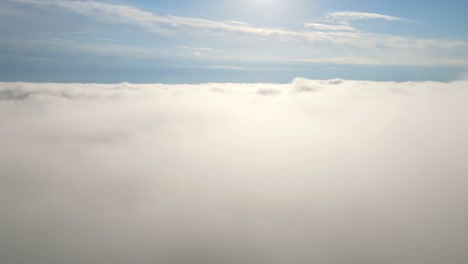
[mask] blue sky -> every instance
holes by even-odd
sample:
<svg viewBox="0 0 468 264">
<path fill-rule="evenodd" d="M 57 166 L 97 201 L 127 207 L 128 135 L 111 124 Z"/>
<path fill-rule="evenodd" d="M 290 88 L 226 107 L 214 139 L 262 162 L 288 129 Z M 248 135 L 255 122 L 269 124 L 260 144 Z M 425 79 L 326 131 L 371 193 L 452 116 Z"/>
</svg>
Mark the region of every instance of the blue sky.
<svg viewBox="0 0 468 264">
<path fill-rule="evenodd" d="M 270 0 L 204 1 L 127 1 L 5 0 L 0 3 L 0 81 L 75 82 L 155 82 L 178 83 L 217 82 L 288 82 L 296 76 L 318 79 L 334 78 L 401 81 L 410 80 L 414 81 L 425 80 L 450 81 L 466 77 L 468 66 L 468 34 L 465 29 L 467 22 L 465 11 L 468 5 L 465 1 L 362 1 L 342 0 L 338 1 Z"/>
</svg>

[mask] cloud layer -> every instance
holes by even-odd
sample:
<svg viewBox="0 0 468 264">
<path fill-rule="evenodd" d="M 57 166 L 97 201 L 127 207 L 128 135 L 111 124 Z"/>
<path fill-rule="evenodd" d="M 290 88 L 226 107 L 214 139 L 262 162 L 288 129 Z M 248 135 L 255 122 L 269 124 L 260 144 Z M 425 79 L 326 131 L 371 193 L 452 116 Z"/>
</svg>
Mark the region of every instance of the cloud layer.
<svg viewBox="0 0 468 264">
<path fill-rule="evenodd" d="M 0 215 L 0 262 L 49 264 L 70 263 L 196 263 L 401 263 L 465 263 L 468 259 L 465 247 L 468 242 L 467 177 L 468 122 L 466 118 L 468 94 L 466 81 L 450 83 L 408 83 L 296 79 L 292 84 L 202 84 L 198 85 L 70 84 L 0 83 Z"/>
</svg>

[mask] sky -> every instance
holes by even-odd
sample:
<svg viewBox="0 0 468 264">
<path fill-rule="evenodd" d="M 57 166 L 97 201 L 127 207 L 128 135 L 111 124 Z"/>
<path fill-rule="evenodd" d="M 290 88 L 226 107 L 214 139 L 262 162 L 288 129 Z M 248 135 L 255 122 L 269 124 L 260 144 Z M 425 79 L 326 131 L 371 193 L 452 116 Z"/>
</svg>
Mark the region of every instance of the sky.
<svg viewBox="0 0 468 264">
<path fill-rule="evenodd" d="M 403 264 L 468 264 L 468 157 L 468 60 L 467 1 L 286 0 L 176 1 L 112 0 L 88 1 L 50 0 L 0 0 L 0 264 Z"/>
<path fill-rule="evenodd" d="M 0 2 L 0 81 L 69 82 L 117 83 L 121 82 L 150 83 L 254 82 L 288 83 L 297 76 L 315 79 L 330 79 L 337 78 L 359 80 L 394 81 L 452 81 L 465 78 L 468 67 L 468 34 L 465 29 L 467 23 L 464 11 L 468 7 L 466 1 L 375 1 L 271 0 L 201 1 L 130 1 L 6 0 Z"/>
</svg>

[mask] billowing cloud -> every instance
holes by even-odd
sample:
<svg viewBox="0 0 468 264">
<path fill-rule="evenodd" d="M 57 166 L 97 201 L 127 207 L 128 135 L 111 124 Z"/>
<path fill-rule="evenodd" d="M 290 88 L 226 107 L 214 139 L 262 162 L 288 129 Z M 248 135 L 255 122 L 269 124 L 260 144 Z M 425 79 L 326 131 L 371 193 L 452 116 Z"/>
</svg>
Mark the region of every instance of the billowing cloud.
<svg viewBox="0 0 468 264">
<path fill-rule="evenodd" d="M 0 253 L 0 262 L 49 264 L 70 263 L 178 263 L 317 263 L 321 264 L 356 263 L 464 263 L 468 262 L 467 205 L 468 164 L 466 160 L 468 122 L 465 116 L 468 111 L 468 82 L 439 83 L 431 82 L 412 83 L 296 79 L 292 84 L 203 84 L 197 85 L 127 84 L 60 84 L 0 83 Z"/>
</svg>

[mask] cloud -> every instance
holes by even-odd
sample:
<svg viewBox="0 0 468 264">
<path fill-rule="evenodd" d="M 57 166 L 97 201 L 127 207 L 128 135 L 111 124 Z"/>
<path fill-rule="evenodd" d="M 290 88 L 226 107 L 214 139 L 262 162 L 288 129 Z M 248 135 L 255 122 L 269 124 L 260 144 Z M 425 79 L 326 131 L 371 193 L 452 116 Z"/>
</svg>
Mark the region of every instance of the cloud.
<svg viewBox="0 0 468 264">
<path fill-rule="evenodd" d="M 222 53 L 225 51 L 212 48 L 202 47 L 196 47 L 182 46 L 178 45 L 180 46 L 173 46 L 176 48 L 191 51 L 192 54 L 196 56 L 213 55 L 214 55 L 217 53 Z"/>
<path fill-rule="evenodd" d="M 345 31 L 358 31 L 358 30 L 348 25 L 342 25 L 344 24 L 336 25 L 332 25 L 316 23 L 306 23 L 304 24 L 306 28 L 313 28 L 319 30 L 326 30 Z"/>
<path fill-rule="evenodd" d="M 321 90 L 319 89 L 324 85 L 321 85 L 315 81 L 303 78 L 296 78 L 293 82 L 296 92 L 313 92 Z"/>
<path fill-rule="evenodd" d="M 328 19 L 333 20 L 350 21 L 357 20 L 378 19 L 390 21 L 406 21 L 406 19 L 401 18 L 392 16 L 374 13 L 358 12 L 342 11 L 344 12 L 336 12 L 328 13 L 327 16 Z"/>
<path fill-rule="evenodd" d="M 391 21 L 407 21 L 401 18 L 380 14 L 344 11 L 340 12 L 328 13 L 324 23 L 315 22 L 305 23 L 305 27 L 313 30 L 300 31 L 257 26 L 237 21 L 220 21 L 200 18 L 165 15 L 161 15 L 131 6 L 93 1 L 35 0 L 9 0 L 18 10 L 23 9 L 20 5 L 34 6 L 31 11 L 39 9 L 51 15 L 57 15 L 57 11 L 78 14 L 103 23 L 118 25 L 132 25 L 152 33 L 168 37 L 176 35 L 184 36 L 184 43 L 191 43 L 194 36 L 216 40 L 223 39 L 230 39 L 229 43 L 223 43 L 223 47 L 213 45 L 227 53 L 222 54 L 213 53 L 209 56 L 203 56 L 204 60 L 211 59 L 222 60 L 229 65 L 229 61 L 275 60 L 292 61 L 302 59 L 309 61 L 343 61 L 348 64 L 379 64 L 402 65 L 467 65 L 467 60 L 460 54 L 466 54 L 468 44 L 464 41 L 429 39 L 375 33 L 362 31 L 350 25 L 353 21 L 365 19 L 381 19 Z M 157 44 L 152 45 L 139 43 L 131 46 L 114 43 L 105 43 L 81 39 L 43 40 L 6 39 L 1 42 L 18 42 L 14 47 L 30 46 L 34 49 L 50 48 L 50 44 L 59 49 L 68 49 L 94 55 L 107 55 L 126 58 L 151 59 L 164 57 L 172 53 L 164 47 L 156 48 Z M 239 39 L 248 40 L 268 40 L 273 41 L 265 44 L 265 52 L 270 48 L 271 53 L 259 52 L 254 48 L 259 45 L 243 45 Z M 193 58 L 195 53 L 207 55 L 206 51 L 197 50 L 192 52 L 179 52 L 176 57 Z M 269 56 L 282 56 L 277 58 L 265 58 L 265 54 L 275 54 Z M 300 50 L 302 54 L 295 54 Z"/>
<path fill-rule="evenodd" d="M 371 260 L 376 263 L 465 263 L 468 259 L 466 251 L 467 193 L 466 135 L 468 131 L 466 81 L 447 83 L 428 82 L 414 83 L 296 79 L 290 84 L 251 84 L 213 83 L 194 85 L 132 84 L 66 84 L 0 83 L 0 213 L 0 263 L 64 263 L 178 263 L 317 263 L 321 264 L 362 263 Z"/>
<path fill-rule="evenodd" d="M 280 90 L 269 88 L 261 88 L 257 90 L 257 93 L 261 95 L 270 96 L 275 96 L 280 94 L 281 92 Z"/>
<path fill-rule="evenodd" d="M 131 24 L 141 26 L 157 33 L 168 33 L 172 30 L 180 28 L 186 28 L 193 29 L 193 28 L 242 33 L 259 35 L 264 36 L 293 36 L 298 34 L 293 31 L 256 27 L 241 22 L 231 21 L 217 21 L 198 18 L 175 16 L 168 15 L 162 16 L 130 6 L 111 4 L 94 1 L 74 1 L 52 0 L 18 0 L 15 2 L 30 4 L 41 7 L 56 7 L 98 20 L 117 23 Z"/>
</svg>

